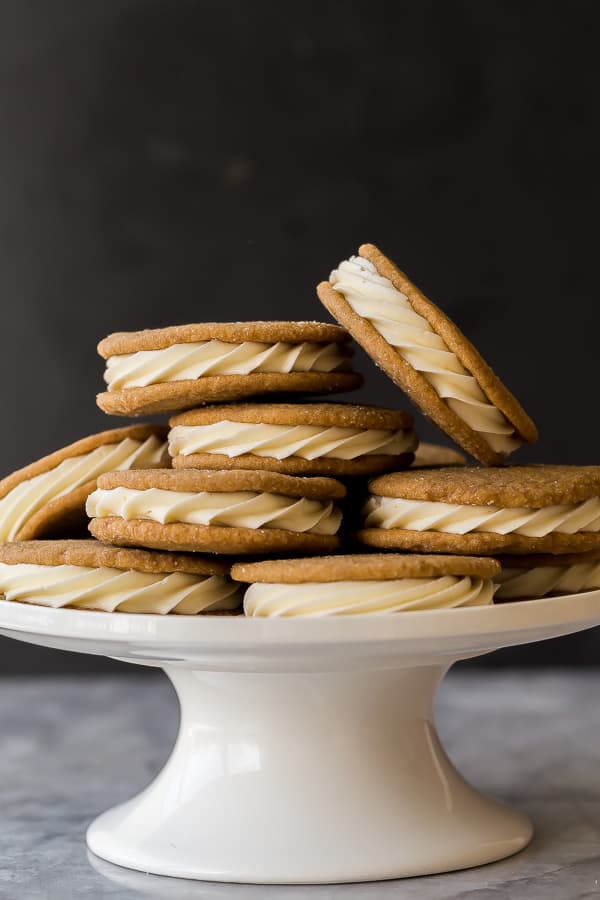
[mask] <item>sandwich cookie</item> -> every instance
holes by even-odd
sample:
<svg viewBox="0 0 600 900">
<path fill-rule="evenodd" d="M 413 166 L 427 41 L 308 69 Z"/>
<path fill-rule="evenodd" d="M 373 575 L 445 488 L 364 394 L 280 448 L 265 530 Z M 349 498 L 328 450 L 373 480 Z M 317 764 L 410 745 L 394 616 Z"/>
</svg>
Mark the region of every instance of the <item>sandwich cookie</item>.
<svg viewBox="0 0 600 900">
<path fill-rule="evenodd" d="M 329 311 L 353 336 L 372 358 L 424 413 L 461 447 L 481 462 L 490 465 L 499 465 L 524 441 L 531 443 L 537 440 L 537 430 L 533 422 L 472 345 L 444 313 L 421 293 L 397 267 L 372 244 L 364 244 L 359 248 L 358 255 L 342 262 L 317 289 L 318 296 Z"/>
<path fill-rule="evenodd" d="M 98 395 L 97 402 L 101 409 L 109 414 L 134 416 L 164 412 L 172 412 L 211 402 L 237 400 L 252 396 L 288 393 L 323 393 L 345 391 L 359 387 L 363 379 L 351 369 L 351 351 L 348 332 L 336 326 L 314 322 L 243 322 L 192 324 L 145 331 L 112 334 L 99 343 L 98 352 L 106 361 L 105 379 L 108 391 Z"/>
<path fill-rule="evenodd" d="M 289 550 L 319 553 L 337 549 L 339 542 L 337 534 L 343 516 L 336 502 L 344 497 L 346 492 L 342 484 L 330 478 L 302 478 L 269 472 L 239 470 L 215 471 L 180 469 L 119 472 L 103 475 L 98 481 L 98 488 L 88 497 L 87 512 L 91 518 L 90 531 L 103 542 L 118 545 L 148 547 L 166 550 L 211 552 L 223 554 L 285 552 Z"/>
<path fill-rule="evenodd" d="M 494 587 L 491 580 L 501 569 L 495 560 L 472 557 L 396 554 L 359 554 L 353 555 L 234 564 L 231 575 L 235 580 L 251 583 L 244 597 L 244 611 L 247 616 L 318 616 L 397 613 L 405 611 L 434 610 L 493 604 Z"/>
<path fill-rule="evenodd" d="M 494 599 L 501 602 L 572 594 L 600 589 L 600 550 L 580 554 L 503 556 L 497 558 L 501 566 L 501 572 L 493 578 L 498 585 Z"/>
<path fill-rule="evenodd" d="M 419 442 L 415 454 L 411 468 L 428 468 L 437 467 L 460 466 L 466 465 L 466 457 L 461 453 L 451 448 L 435 444 Z"/>
<path fill-rule="evenodd" d="M 13 473 L 0 482 L 0 541 L 27 540 L 59 534 L 74 534 L 86 527 L 85 503 L 88 496 L 95 488 L 98 475 L 118 469 L 163 467 L 169 464 L 166 440 L 167 429 L 161 426 L 147 425 L 136 425 L 107 431 L 86 437 L 35 462 Z"/>
<path fill-rule="evenodd" d="M 224 614 L 240 608 L 241 600 L 239 588 L 229 577 L 228 566 L 214 559 L 192 555 L 165 553 L 109 547 L 93 540 L 21 541 L 0 545 L 0 592 L 6 600 L 58 608 L 62 607 L 110 612 L 195 615 L 203 613 Z"/>
<path fill-rule="evenodd" d="M 363 528 L 358 534 L 358 540 L 373 547 L 430 552 L 489 554 L 500 552 L 515 554 L 545 553 L 558 554 L 600 549 L 600 466 L 516 466 L 503 468 L 448 468 L 411 471 L 380 476 L 369 483 L 371 495 L 363 510 Z"/>
<path fill-rule="evenodd" d="M 316 403 L 312 404 L 250 404 L 208 407 L 189 411 L 170 419 L 169 448 L 175 468 L 255 469 L 275 471 L 290 474 L 343 476 L 364 475 L 404 468 L 410 464 L 417 441 L 411 416 L 400 411 L 338 403 Z"/>
</svg>

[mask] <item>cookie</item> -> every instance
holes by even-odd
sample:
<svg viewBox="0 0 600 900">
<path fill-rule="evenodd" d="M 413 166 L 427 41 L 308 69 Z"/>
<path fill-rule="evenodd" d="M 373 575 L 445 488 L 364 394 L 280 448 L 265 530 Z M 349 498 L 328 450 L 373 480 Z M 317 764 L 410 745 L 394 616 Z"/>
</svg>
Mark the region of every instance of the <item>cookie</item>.
<svg viewBox="0 0 600 900">
<path fill-rule="evenodd" d="M 495 600 L 499 602 L 539 598 L 547 596 L 569 595 L 585 591 L 600 590 L 600 549 L 586 553 L 555 555 L 546 554 L 497 557 L 502 570 L 493 578 L 497 585 Z"/>
<path fill-rule="evenodd" d="M 502 468 L 448 468 L 410 471 L 380 476 L 369 483 L 371 495 L 363 510 L 363 527 L 357 535 L 359 541 L 373 547 L 427 552 L 489 554 L 499 553 L 520 554 L 542 553 L 561 554 L 585 551 L 600 548 L 600 466 L 513 466 Z"/>
<path fill-rule="evenodd" d="M 419 442 L 415 452 L 414 460 L 410 468 L 428 468 L 437 467 L 460 466 L 466 465 L 466 457 L 461 453 L 451 448 L 430 443 Z"/>
<path fill-rule="evenodd" d="M 343 516 L 336 502 L 344 498 L 346 490 L 339 482 L 326 477 L 304 478 L 265 471 L 233 470 L 229 471 L 176 469 L 108 473 L 99 478 L 97 490 L 88 498 L 87 511 L 91 518 L 90 531 L 102 541 L 116 545 L 148 547 L 167 550 L 229 554 L 258 554 L 293 551 L 319 553 L 337 549 L 340 543 L 337 534 Z"/>
<path fill-rule="evenodd" d="M 229 568 L 224 562 L 198 555 L 167 553 L 110 547 L 93 540 L 55 540 L 6 543 L 0 546 L 0 592 L 6 600 L 58 608 L 70 608 L 111 612 L 194 615 L 202 613 L 221 614 L 231 613 L 240 607 L 241 597 L 238 587 L 229 577 Z"/>
<path fill-rule="evenodd" d="M 524 441 L 531 443 L 537 441 L 537 429 L 519 403 L 498 378 L 473 346 L 447 316 L 434 304 L 373 244 L 364 244 L 359 248 L 358 255 L 342 262 L 317 289 L 318 296 L 335 319 L 346 328 L 377 364 L 410 398 L 416 405 L 462 448 L 485 465 L 499 465 Z"/>
<path fill-rule="evenodd" d="M 493 601 L 494 588 L 491 579 L 501 569 L 493 559 L 471 557 L 400 554 L 357 554 L 306 559 L 296 559 L 234 564 L 231 575 L 235 580 L 251 583 L 244 597 L 244 611 L 247 616 L 321 616 L 445 609 L 478 605 L 490 605 Z"/>
<path fill-rule="evenodd" d="M 185 412 L 170 419 L 169 448 L 174 468 L 249 469 L 270 470 L 287 474 L 344 476 L 365 475 L 405 468 L 410 464 L 417 441 L 411 416 L 403 412 L 375 407 L 335 403 L 289 404 L 266 404 L 215 405 Z"/>
<path fill-rule="evenodd" d="M 9 475 L 0 482 L 0 541 L 28 540 L 57 535 L 73 535 L 86 529 L 85 503 L 88 496 L 95 488 L 97 477 L 102 473 L 116 469 L 164 467 L 169 464 L 166 442 L 167 429 L 161 426 L 143 424 L 110 430 L 84 438 L 47 456 Z"/>
<path fill-rule="evenodd" d="M 133 416 L 182 410 L 207 403 L 235 400 L 262 395 L 297 393 L 322 393 L 346 391 L 359 387 L 363 378 L 351 369 L 351 350 L 348 333 L 337 326 L 313 322 L 242 322 L 238 323 L 204 323 L 110 335 L 98 344 L 98 353 L 107 360 L 105 378 L 108 390 L 96 397 L 99 407 L 108 414 Z"/>
</svg>

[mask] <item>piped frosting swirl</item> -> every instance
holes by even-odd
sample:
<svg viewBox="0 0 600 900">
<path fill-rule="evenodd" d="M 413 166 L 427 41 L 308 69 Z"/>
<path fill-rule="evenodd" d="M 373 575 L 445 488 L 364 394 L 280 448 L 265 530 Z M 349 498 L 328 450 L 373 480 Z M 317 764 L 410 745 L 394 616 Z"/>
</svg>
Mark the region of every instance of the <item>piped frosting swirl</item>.
<svg viewBox="0 0 600 900">
<path fill-rule="evenodd" d="M 427 320 L 413 309 L 407 297 L 396 288 L 389 279 L 381 275 L 370 261 L 359 256 L 352 256 L 349 260 L 343 261 L 329 276 L 334 289 L 341 293 L 354 311 L 369 322 L 382 337 L 416 370 L 422 374 L 439 396 L 468 426 L 481 435 L 496 453 L 509 454 L 520 445 L 513 426 L 500 410 L 491 403 L 475 379 L 445 342 L 431 327 Z"/>
<path fill-rule="evenodd" d="M 408 611 L 444 609 L 480 605 L 488 605 L 493 602 L 494 588 L 491 580 L 472 577 L 443 576 L 434 578 L 408 578 L 386 581 L 347 581 L 323 583 L 279 584 L 254 583 L 246 590 L 244 608 L 246 616 L 267 617 L 308 616 L 317 617 L 368 614 L 386 614 Z"/>
<path fill-rule="evenodd" d="M 190 615 L 234 609 L 241 605 L 239 587 L 227 577 L 219 575 L 203 576 L 180 573 L 145 573 L 105 567 L 91 567 L 68 565 L 51 566 L 30 564 L 9 565 L 0 563 L 0 592 L 7 600 L 56 608 L 63 607 L 111 612 Z"/>
</svg>

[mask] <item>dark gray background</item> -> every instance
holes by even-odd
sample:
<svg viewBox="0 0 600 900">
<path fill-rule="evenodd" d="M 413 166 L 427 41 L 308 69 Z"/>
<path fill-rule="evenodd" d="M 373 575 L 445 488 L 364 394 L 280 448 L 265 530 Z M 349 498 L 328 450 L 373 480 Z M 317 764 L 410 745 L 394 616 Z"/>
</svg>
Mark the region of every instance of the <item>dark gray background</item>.
<svg viewBox="0 0 600 900">
<path fill-rule="evenodd" d="M 139 0 L 5 0 L 0 6 L 0 237 L 2 468 L 4 474 L 80 436 L 117 424 L 97 411 L 93 397 L 103 384 L 95 342 L 110 331 L 208 319 L 324 318 L 313 285 L 363 241 L 377 241 L 458 321 L 518 396 L 541 428 L 540 443 L 520 456 L 522 460 L 595 464 L 598 460 L 597 165 L 598 53 L 600 6 L 594 2 L 322 2 Z M 597 662 L 598 635 L 591 634 L 494 656 L 491 662 Z M 63 655 L 2 640 L 0 671 L 70 669 L 105 665 L 92 658 Z M 361 398 L 393 405 L 405 401 L 362 355 L 358 356 L 368 381 Z"/>
</svg>

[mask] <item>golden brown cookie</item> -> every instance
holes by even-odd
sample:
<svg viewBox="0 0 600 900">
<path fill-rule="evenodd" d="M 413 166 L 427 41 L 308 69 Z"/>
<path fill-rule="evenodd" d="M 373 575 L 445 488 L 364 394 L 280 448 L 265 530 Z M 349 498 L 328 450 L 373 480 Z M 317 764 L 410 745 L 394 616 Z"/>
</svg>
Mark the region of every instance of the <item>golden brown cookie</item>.
<svg viewBox="0 0 600 900">
<path fill-rule="evenodd" d="M 230 615 L 240 611 L 242 597 L 237 585 L 229 578 L 229 567 L 223 561 L 197 554 L 158 553 L 152 551 L 106 546 L 95 540 L 21 541 L 0 545 L 0 594 L 9 601 L 46 606 L 54 609 L 71 608 L 105 612 L 194 615 L 203 614 Z"/>
<path fill-rule="evenodd" d="M 288 474 L 345 476 L 364 475 L 405 468 L 412 461 L 416 440 L 411 417 L 404 412 L 376 407 L 338 403 L 282 404 L 263 403 L 211 406 L 182 413 L 170 419 L 169 450 L 173 458 L 173 468 L 248 469 L 269 470 Z"/>
<path fill-rule="evenodd" d="M 356 554 L 295 559 L 285 559 L 254 562 L 238 562 L 232 567 L 231 574 L 234 580 L 250 583 L 296 584 L 305 583 L 328 583 L 342 581 L 383 581 L 404 578 L 421 578 L 451 575 L 490 578 L 500 573 L 500 566 L 494 559 L 456 556 L 399 554 Z"/>
<path fill-rule="evenodd" d="M 116 468 L 137 467 L 163 467 L 169 464 L 166 442 L 167 429 L 156 425 L 140 424 L 106 431 L 86 437 L 43 458 L 11 474 L 0 482 L 0 540 L 28 540 L 47 536 L 76 534 L 86 528 L 85 504 L 87 497 L 95 488 L 98 475 Z"/>
<path fill-rule="evenodd" d="M 453 322 L 434 304 L 373 244 L 364 244 L 359 249 L 358 256 L 344 262 L 317 289 L 318 296 L 335 319 L 347 329 L 378 365 L 438 427 L 475 458 L 488 465 L 501 465 L 508 454 L 524 441 L 531 443 L 537 441 L 537 429 L 522 407 Z"/>
<path fill-rule="evenodd" d="M 202 323 L 111 335 L 99 343 L 98 352 L 107 362 L 105 377 L 108 389 L 97 397 L 98 404 L 106 413 L 133 416 L 163 412 L 172 412 L 204 404 L 262 395 L 293 393 L 324 393 L 352 390 L 362 383 L 362 377 L 351 370 L 351 349 L 347 332 L 337 326 L 313 322 L 242 322 L 238 323 Z"/>
<path fill-rule="evenodd" d="M 336 502 L 344 498 L 346 489 L 337 481 L 326 477 L 302 478 L 267 471 L 178 469 L 111 473 L 98 480 L 98 489 L 88 498 L 87 510 L 92 519 L 89 530 L 102 541 L 127 546 L 140 546 L 190 552 L 212 552 L 226 554 L 300 551 L 310 553 L 328 552 L 339 547 L 338 529 L 341 523 L 341 512 Z"/>
<path fill-rule="evenodd" d="M 539 553 L 563 554 L 600 548 L 600 467 L 552 466 L 516 466 L 496 469 L 456 468 L 417 470 L 380 476 L 370 482 L 371 496 L 363 509 L 363 527 L 358 534 L 359 541 L 372 547 L 428 552 L 477 554 L 508 553 L 522 554 Z"/>
<path fill-rule="evenodd" d="M 411 468 L 425 468 L 455 466 L 462 466 L 466 465 L 466 457 L 461 453 L 451 448 L 430 443 L 419 442 Z"/>
</svg>

